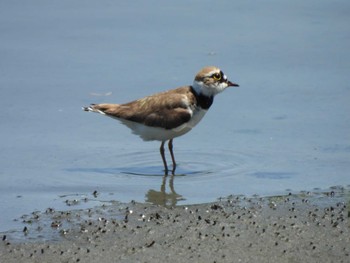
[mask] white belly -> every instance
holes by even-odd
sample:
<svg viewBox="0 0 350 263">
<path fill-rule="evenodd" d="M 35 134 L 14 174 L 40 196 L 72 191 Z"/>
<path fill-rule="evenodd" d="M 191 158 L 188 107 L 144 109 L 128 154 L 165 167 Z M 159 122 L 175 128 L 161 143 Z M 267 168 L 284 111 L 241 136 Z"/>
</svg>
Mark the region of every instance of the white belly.
<svg viewBox="0 0 350 263">
<path fill-rule="evenodd" d="M 207 111 L 202 109 L 198 110 L 196 108 L 193 112 L 192 118 L 188 122 L 181 125 L 175 128 L 171 129 L 167 129 L 156 127 L 145 126 L 145 125 L 134 122 L 118 119 L 120 121 L 131 129 L 134 134 L 138 135 L 145 141 L 155 140 L 162 141 L 166 141 L 182 135 L 188 132 L 199 123 L 199 122 L 204 116 Z"/>
</svg>

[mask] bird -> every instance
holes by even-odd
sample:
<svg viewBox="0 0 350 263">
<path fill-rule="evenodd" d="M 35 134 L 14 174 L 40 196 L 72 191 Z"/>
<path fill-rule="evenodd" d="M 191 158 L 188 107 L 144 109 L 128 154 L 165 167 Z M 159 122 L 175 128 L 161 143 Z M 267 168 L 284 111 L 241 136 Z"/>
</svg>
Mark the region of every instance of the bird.
<svg viewBox="0 0 350 263">
<path fill-rule="evenodd" d="M 173 139 L 187 133 L 199 123 L 211 106 L 215 96 L 229 87 L 238 87 L 239 85 L 229 80 L 222 70 L 215 66 L 206 66 L 196 74 L 192 85 L 183 86 L 154 94 L 146 97 L 122 104 L 114 104 L 108 103 L 94 104 L 81 108 L 85 111 L 98 113 L 110 117 L 119 121 L 131 129 L 133 133 L 139 136 L 145 141 L 151 141 L 155 140 L 161 142 L 160 149 L 160 154 L 163 162 L 165 175 L 169 171 L 165 155 L 164 145 L 168 141 L 168 147 L 172 161 L 172 173 L 174 174 L 177 165 L 173 151 Z"/>
</svg>

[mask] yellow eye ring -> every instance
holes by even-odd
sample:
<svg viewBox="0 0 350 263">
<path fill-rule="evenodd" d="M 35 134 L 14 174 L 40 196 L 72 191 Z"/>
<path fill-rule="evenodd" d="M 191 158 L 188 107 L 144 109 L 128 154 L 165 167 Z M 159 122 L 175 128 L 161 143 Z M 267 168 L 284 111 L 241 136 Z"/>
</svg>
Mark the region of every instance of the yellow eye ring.
<svg viewBox="0 0 350 263">
<path fill-rule="evenodd" d="M 219 81 L 219 79 L 220 81 L 222 77 L 220 73 L 216 73 L 211 76 L 214 78 L 214 79 Z"/>
</svg>

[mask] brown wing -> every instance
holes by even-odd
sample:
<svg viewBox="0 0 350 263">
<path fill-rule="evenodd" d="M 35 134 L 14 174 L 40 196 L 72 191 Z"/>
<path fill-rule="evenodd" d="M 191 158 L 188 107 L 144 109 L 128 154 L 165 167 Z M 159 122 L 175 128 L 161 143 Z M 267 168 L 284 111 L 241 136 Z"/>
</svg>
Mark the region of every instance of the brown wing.
<svg viewBox="0 0 350 263">
<path fill-rule="evenodd" d="M 109 116 L 123 119 L 144 124 L 145 125 L 155 127 L 161 127 L 167 129 L 175 128 L 189 121 L 192 116 L 187 104 L 195 102 L 196 99 L 192 92 L 190 87 L 182 87 L 176 89 L 156 94 L 124 104 L 101 104 L 93 105 L 92 108 L 96 111 L 100 111 Z"/>
</svg>

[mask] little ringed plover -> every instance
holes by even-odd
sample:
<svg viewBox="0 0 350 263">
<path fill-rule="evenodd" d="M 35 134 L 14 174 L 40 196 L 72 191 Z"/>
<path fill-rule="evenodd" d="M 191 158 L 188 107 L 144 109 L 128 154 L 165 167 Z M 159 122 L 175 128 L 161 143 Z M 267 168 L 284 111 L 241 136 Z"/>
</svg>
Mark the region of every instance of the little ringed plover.
<svg viewBox="0 0 350 263">
<path fill-rule="evenodd" d="M 118 120 L 123 124 L 130 128 L 134 134 L 138 135 L 145 141 L 156 140 L 161 141 L 160 152 L 163 162 L 166 175 L 168 172 L 168 168 L 164 152 L 164 145 L 168 140 L 168 146 L 173 164 L 172 172 L 174 173 L 176 168 L 176 164 L 173 151 L 173 139 L 188 132 L 198 124 L 213 103 L 214 96 L 231 86 L 240 86 L 228 80 L 227 76 L 218 68 L 213 66 L 209 66 L 200 70 L 196 75 L 192 86 L 185 86 L 152 95 L 124 104 L 111 104 L 107 103 L 99 104 L 92 104 L 82 109 L 88 111 L 99 113 Z"/>
</svg>

